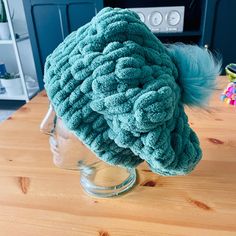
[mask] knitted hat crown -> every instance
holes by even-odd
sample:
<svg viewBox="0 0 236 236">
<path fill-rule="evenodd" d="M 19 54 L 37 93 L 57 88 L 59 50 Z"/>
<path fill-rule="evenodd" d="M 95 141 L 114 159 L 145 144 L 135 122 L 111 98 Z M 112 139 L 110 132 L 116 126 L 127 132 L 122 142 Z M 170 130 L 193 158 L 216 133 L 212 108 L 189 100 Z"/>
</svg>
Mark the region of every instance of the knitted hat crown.
<svg viewBox="0 0 236 236">
<path fill-rule="evenodd" d="M 153 172 L 163 175 L 181 175 L 190 172 L 199 161 L 202 155 L 197 136 L 189 126 L 187 116 L 184 111 L 183 103 L 200 104 L 208 93 L 199 90 L 189 94 L 188 101 L 188 88 L 184 74 L 188 74 L 190 66 L 188 64 L 194 50 L 180 46 L 174 46 L 167 49 L 140 20 L 137 14 L 125 9 L 104 8 L 90 22 L 69 35 L 54 51 L 47 59 L 45 67 L 45 87 L 49 98 L 57 114 L 62 120 L 68 129 L 72 132 L 102 160 L 108 163 L 125 167 L 135 167 L 144 160 L 148 163 Z M 211 59 L 208 54 L 199 51 L 205 67 L 209 68 Z M 216 74 L 214 69 L 214 76 L 207 76 L 207 88 L 211 88 Z M 195 72 L 199 73 L 199 63 L 193 62 Z M 197 81 L 195 85 L 203 86 L 203 80 Z M 189 56 L 185 61 L 183 55 Z M 210 60 L 206 66 L 206 60 Z M 178 69 L 185 66 L 186 68 Z M 194 57 L 190 60 L 194 61 Z"/>
</svg>

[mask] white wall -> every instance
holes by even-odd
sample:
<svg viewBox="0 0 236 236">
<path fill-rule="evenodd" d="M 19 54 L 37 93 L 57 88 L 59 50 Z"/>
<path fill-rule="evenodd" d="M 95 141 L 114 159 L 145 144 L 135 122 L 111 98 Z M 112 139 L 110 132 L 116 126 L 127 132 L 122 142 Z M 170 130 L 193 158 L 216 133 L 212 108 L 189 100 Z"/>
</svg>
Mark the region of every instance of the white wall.
<svg viewBox="0 0 236 236">
<path fill-rule="evenodd" d="M 28 33 L 26 22 L 23 5 L 22 2 L 24 0 L 8 0 L 9 6 L 12 13 L 14 12 L 13 22 L 14 28 L 15 33 L 20 34 Z M 29 39 L 17 43 L 20 53 L 20 55 L 23 66 L 23 70 L 26 75 L 30 75 L 32 77 L 36 79 L 36 73 L 35 68 L 30 41 Z M 7 71 L 13 73 L 11 72 L 17 73 L 18 71 L 16 62 L 14 54 L 13 47 L 10 45 L 0 45 L 0 62 L 6 63 Z"/>
</svg>

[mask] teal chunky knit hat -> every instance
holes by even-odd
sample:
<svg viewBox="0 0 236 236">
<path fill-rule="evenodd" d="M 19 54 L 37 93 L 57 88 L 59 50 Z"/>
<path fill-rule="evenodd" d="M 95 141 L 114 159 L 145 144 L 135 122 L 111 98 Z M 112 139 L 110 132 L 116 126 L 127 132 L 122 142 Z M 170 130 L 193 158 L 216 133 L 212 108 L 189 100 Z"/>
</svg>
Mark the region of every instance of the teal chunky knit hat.
<svg viewBox="0 0 236 236">
<path fill-rule="evenodd" d="M 103 8 L 90 22 L 69 35 L 54 51 L 47 59 L 45 67 L 45 87 L 50 101 L 54 108 L 56 113 L 62 120 L 68 129 L 72 132 L 102 160 L 108 163 L 125 167 L 135 167 L 143 161 L 148 163 L 152 171 L 164 175 L 182 175 L 192 171 L 201 158 L 202 154 L 197 136 L 189 126 L 187 116 L 184 111 L 183 104 L 194 105 L 203 105 L 214 86 L 214 80 L 218 73 L 219 67 L 207 51 L 196 46 L 174 45 L 164 46 L 140 20 L 137 14 L 126 9 Z"/>
</svg>

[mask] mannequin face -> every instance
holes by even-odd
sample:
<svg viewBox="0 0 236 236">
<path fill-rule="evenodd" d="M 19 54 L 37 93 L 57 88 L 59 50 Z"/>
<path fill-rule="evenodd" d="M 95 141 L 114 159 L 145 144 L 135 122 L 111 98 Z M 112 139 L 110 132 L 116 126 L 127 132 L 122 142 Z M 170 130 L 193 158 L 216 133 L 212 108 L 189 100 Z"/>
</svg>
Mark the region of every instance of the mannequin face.
<svg viewBox="0 0 236 236">
<path fill-rule="evenodd" d="M 117 196 L 124 192 L 126 192 L 134 186 L 136 179 L 136 173 L 135 169 L 128 169 L 109 165 L 104 162 L 99 160 L 92 151 L 85 146 L 73 133 L 66 129 L 61 119 L 57 117 L 51 105 L 40 126 L 41 131 L 49 136 L 49 142 L 53 157 L 53 161 L 56 166 L 64 169 L 80 171 L 80 182 L 84 190 L 91 195 L 99 197 L 108 197 Z"/>
<path fill-rule="evenodd" d="M 55 165 L 61 168 L 67 169 L 78 170 L 81 163 L 85 164 L 91 164 L 98 161 L 95 155 L 71 132 L 65 127 L 61 119 L 57 117 L 51 105 L 50 105 L 49 109 L 42 122 L 40 126 L 40 130 L 45 134 L 49 135 L 49 140 L 50 148 L 52 152 L 53 156 L 53 161 Z"/>
</svg>

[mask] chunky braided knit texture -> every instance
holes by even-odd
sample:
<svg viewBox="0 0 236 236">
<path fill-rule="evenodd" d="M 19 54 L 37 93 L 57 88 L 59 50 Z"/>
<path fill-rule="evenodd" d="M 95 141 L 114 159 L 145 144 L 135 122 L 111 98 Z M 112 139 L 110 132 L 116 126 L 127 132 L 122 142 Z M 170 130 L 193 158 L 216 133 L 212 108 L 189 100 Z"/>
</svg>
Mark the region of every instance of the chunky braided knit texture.
<svg viewBox="0 0 236 236">
<path fill-rule="evenodd" d="M 136 13 L 123 9 L 104 8 L 90 22 L 69 35 L 54 51 L 47 59 L 45 67 L 45 87 L 50 100 L 57 114 L 71 131 L 101 159 L 110 164 L 128 167 L 135 167 L 144 160 L 149 164 L 152 171 L 164 175 L 181 175 L 190 172 L 202 157 L 197 136 L 188 125 L 188 120 L 180 100 L 180 89 L 176 81 L 178 77 L 178 72 L 167 51 L 162 44 L 139 19 Z"/>
</svg>

